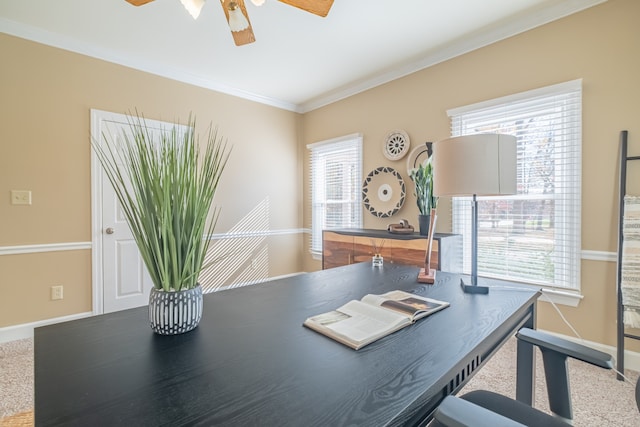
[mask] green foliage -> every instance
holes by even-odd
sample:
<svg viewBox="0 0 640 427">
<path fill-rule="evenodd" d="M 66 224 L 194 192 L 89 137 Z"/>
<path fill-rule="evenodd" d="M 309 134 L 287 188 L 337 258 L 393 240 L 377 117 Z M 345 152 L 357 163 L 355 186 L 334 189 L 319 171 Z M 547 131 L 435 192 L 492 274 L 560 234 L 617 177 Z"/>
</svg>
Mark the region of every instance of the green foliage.
<svg viewBox="0 0 640 427">
<path fill-rule="evenodd" d="M 433 193 L 433 174 L 432 157 L 430 157 L 424 165 L 420 164 L 416 169 L 411 170 L 410 176 L 413 181 L 415 186 L 414 193 L 417 199 L 417 206 L 421 215 L 428 215 L 431 213 L 431 209 L 437 207 L 438 198 Z"/>
<path fill-rule="evenodd" d="M 204 149 L 201 153 L 199 138 L 195 133 L 195 118 L 189 117 L 188 130 L 183 135 L 175 127 L 157 132 L 147 127 L 143 116 L 137 114 L 129 120 L 128 129 L 122 129 L 120 144 L 116 149 L 114 136 L 103 133 L 104 146 L 93 140 L 92 145 L 117 196 L 142 257 L 146 265 L 156 289 L 167 291 L 176 291 L 195 288 L 209 245 L 209 235 L 213 232 L 219 213 L 219 208 L 212 208 L 212 202 L 229 154 L 226 144 L 210 126 Z M 211 209 L 213 214 L 207 226 L 207 219 Z"/>
</svg>

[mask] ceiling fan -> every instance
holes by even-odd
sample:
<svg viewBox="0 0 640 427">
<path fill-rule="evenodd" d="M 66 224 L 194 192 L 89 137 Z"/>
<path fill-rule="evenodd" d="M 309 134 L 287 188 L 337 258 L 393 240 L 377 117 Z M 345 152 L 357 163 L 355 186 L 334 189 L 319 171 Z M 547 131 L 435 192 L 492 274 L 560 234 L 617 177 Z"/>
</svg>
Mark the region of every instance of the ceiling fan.
<svg viewBox="0 0 640 427">
<path fill-rule="evenodd" d="M 220 0 L 221 5 L 229 25 L 235 44 L 239 46 L 255 42 L 255 38 L 245 5 L 244 0 Z M 277 0 L 281 2 L 298 8 L 322 17 L 326 17 L 332 5 L 334 0 Z M 204 4 L 205 0 L 180 0 L 184 6 L 194 19 L 197 19 Z M 135 6 L 140 6 L 155 0 L 124 0 Z M 257 6 L 262 5 L 265 0 L 250 0 Z"/>
</svg>

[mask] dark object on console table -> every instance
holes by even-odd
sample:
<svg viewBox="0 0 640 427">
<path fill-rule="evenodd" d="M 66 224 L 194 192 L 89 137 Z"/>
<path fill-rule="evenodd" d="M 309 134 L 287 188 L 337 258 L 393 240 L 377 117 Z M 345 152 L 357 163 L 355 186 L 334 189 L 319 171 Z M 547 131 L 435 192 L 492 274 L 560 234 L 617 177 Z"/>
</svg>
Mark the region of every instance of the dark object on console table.
<svg viewBox="0 0 640 427">
<path fill-rule="evenodd" d="M 424 267 L 425 254 L 428 242 L 427 237 L 416 232 L 409 234 L 397 234 L 391 233 L 386 230 L 370 229 L 337 229 L 333 230 L 323 230 L 323 269 L 332 268 L 360 262 L 370 262 L 374 252 L 373 241 L 377 247 L 381 246 L 382 239 L 386 242 L 382 246 L 381 254 L 384 258 L 385 262 Z M 431 259 L 431 267 L 437 270 L 456 273 L 462 272 L 462 234 L 435 233 L 433 240 Z"/>
</svg>

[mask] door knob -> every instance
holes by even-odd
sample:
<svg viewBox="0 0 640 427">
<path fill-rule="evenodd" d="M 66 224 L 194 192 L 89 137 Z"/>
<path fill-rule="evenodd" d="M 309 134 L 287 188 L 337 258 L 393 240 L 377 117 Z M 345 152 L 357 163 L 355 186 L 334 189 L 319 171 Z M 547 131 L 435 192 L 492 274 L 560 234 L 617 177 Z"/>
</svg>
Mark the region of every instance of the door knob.
<svg viewBox="0 0 640 427">
<path fill-rule="evenodd" d="M 106 232 L 106 234 L 112 234 L 114 233 L 114 229 L 110 227 L 105 230 Z"/>
</svg>

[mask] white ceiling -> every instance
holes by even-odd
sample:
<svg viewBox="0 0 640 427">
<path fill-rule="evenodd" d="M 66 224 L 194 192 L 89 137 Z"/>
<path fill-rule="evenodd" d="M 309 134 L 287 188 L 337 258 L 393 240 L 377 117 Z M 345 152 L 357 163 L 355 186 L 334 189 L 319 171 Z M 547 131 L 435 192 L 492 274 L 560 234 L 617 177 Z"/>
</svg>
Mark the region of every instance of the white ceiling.
<svg viewBox="0 0 640 427">
<path fill-rule="evenodd" d="M 255 43 L 238 47 L 234 45 L 219 1 L 208 0 L 196 22 L 177 0 L 158 0 L 137 8 L 122 0 L 0 0 L 0 31 L 174 79 L 298 112 L 306 112 L 453 57 L 606 1 L 596 0 L 336 0 L 327 17 L 321 18 L 275 0 L 267 0 L 263 6 L 257 7 L 245 0 L 256 39 Z"/>
</svg>

